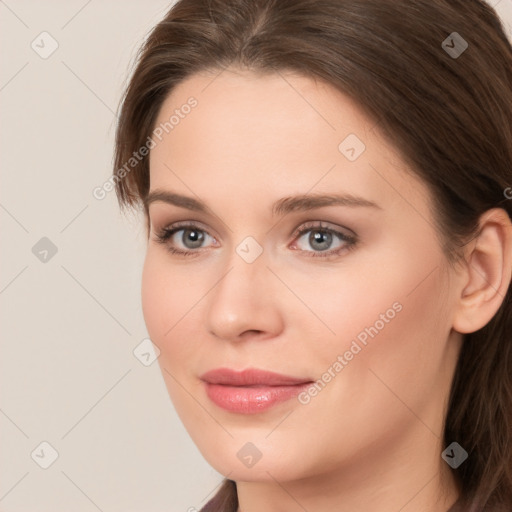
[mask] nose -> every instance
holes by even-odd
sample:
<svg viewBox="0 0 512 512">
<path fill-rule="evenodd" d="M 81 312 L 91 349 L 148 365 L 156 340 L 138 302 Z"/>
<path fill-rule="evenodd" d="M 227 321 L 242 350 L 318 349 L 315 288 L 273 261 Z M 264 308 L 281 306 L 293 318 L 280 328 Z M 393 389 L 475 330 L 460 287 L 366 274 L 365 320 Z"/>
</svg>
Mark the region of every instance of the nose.
<svg viewBox="0 0 512 512">
<path fill-rule="evenodd" d="M 267 266 L 265 257 L 261 256 L 251 263 L 247 263 L 235 253 L 229 261 L 226 271 L 208 295 L 209 302 L 206 315 L 207 328 L 212 335 L 224 340 L 234 342 L 257 338 L 262 340 L 276 336 L 283 328 L 283 317 L 280 310 L 278 286 L 279 282 Z"/>
</svg>

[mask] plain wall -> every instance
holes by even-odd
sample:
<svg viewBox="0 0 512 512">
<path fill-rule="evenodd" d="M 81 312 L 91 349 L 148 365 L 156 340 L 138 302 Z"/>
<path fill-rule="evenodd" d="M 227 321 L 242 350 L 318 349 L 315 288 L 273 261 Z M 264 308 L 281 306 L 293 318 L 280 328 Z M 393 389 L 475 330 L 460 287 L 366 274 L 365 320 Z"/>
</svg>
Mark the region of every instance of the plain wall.
<svg viewBox="0 0 512 512">
<path fill-rule="evenodd" d="M 0 82 L 1 135 L 0 140 L 1 170 L 0 216 L 2 239 L 0 289 L 2 335 L 0 365 L 0 512 L 118 512 L 190 512 L 201 507 L 223 478 L 203 460 L 173 409 L 157 363 L 145 367 L 132 352 L 147 335 L 140 306 L 140 279 L 145 246 L 142 218 L 121 216 L 114 191 L 99 201 L 91 192 L 110 177 L 117 106 L 136 51 L 151 27 L 161 19 L 172 3 L 161 0 L 144 1 L 95 0 L 49 1 L 9 0 L 0 3 L 0 42 L 3 54 Z M 507 27 L 512 39 L 512 0 L 493 0 Z M 47 442 L 58 452 L 58 458 L 45 470 L 39 465 L 51 460 L 51 448 L 40 443 Z M 59 44 L 57 50 L 45 60 L 41 56 L 55 45 L 45 31 Z"/>
</svg>

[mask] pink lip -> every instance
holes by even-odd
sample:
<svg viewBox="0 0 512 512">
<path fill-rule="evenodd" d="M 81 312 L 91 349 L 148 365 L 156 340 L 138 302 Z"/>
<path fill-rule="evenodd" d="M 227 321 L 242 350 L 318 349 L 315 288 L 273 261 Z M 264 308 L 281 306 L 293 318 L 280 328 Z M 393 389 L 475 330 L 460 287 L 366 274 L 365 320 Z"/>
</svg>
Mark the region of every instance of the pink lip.
<svg viewBox="0 0 512 512">
<path fill-rule="evenodd" d="M 200 377 L 205 383 L 207 396 L 217 405 L 229 411 L 246 414 L 252 414 L 261 412 L 279 403 L 287 400 L 297 395 L 312 383 L 311 379 L 298 378 L 256 369 L 249 369 L 241 371 L 236 371 L 225 368 L 220 368 L 205 373 Z"/>
</svg>

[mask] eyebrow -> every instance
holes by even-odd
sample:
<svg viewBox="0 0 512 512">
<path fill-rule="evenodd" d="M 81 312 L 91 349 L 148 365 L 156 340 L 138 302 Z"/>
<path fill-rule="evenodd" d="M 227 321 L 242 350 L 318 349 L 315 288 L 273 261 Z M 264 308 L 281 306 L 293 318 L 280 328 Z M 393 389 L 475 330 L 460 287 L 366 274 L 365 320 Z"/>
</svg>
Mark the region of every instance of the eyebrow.
<svg viewBox="0 0 512 512">
<path fill-rule="evenodd" d="M 318 208 L 330 206 L 365 207 L 378 209 L 382 209 L 377 203 L 351 194 L 330 194 L 326 195 L 322 194 L 305 194 L 293 196 L 285 197 L 278 200 L 272 205 L 272 216 L 284 215 L 296 211 L 306 211 Z M 147 195 L 144 201 L 144 206 L 147 212 L 150 204 L 157 201 L 162 202 L 193 211 L 207 213 L 209 209 L 206 204 L 195 198 L 172 192 L 156 189 Z"/>
</svg>

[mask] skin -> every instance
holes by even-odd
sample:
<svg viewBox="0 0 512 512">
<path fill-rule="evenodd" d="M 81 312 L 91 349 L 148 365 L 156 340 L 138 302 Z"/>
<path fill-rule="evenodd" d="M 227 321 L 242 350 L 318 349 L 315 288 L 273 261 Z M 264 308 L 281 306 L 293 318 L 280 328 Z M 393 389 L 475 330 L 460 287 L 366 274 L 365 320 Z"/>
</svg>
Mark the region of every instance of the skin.
<svg viewBox="0 0 512 512">
<path fill-rule="evenodd" d="M 292 73 L 262 75 L 231 68 L 220 72 L 196 74 L 181 82 L 165 100 L 156 123 L 164 122 L 193 95 L 199 104 L 150 151 L 150 189 L 184 194 L 204 202 L 209 209 L 205 214 L 155 200 L 148 207 L 150 230 L 142 282 L 143 311 L 149 335 L 162 352 L 158 359 L 169 394 L 182 421 L 206 460 L 222 474 L 236 481 L 241 512 L 255 511 L 426 512 L 447 511 L 461 491 L 441 453 L 445 448 L 442 435 L 450 386 L 464 334 L 484 326 L 498 310 L 510 282 L 512 258 L 510 220 L 503 210 L 491 210 L 482 218 L 481 233 L 465 247 L 466 262 L 456 268 L 449 265 L 434 228 L 429 190 L 408 170 L 398 154 L 379 134 L 375 125 L 350 99 L 326 84 Z M 306 406 L 293 398 L 262 413 L 247 416 L 223 410 L 208 399 L 200 374 L 217 367 L 258 368 L 318 380 L 366 327 L 372 326 L 396 302 L 403 307 Z M 332 193 L 350 193 L 378 203 L 379 207 L 329 206 L 272 217 L 272 203 L 288 195 Z M 310 257 L 322 251 L 308 239 L 320 222 L 329 228 L 358 236 L 356 245 L 330 258 Z M 180 221 L 195 221 L 206 233 L 201 249 L 194 249 L 181 230 L 166 244 L 156 242 L 156 233 Z M 367 147 L 355 161 L 349 161 L 337 148 L 348 134 L 355 134 Z M 249 264 L 235 250 L 248 235 L 255 239 L 264 252 Z M 247 468 L 236 454 L 249 441 L 263 454 L 256 464 Z M 191 257 L 170 254 L 168 246 L 197 252 Z M 307 222 L 315 226 L 297 238 L 293 233 Z M 331 250 L 345 243 L 333 235 Z"/>
</svg>

